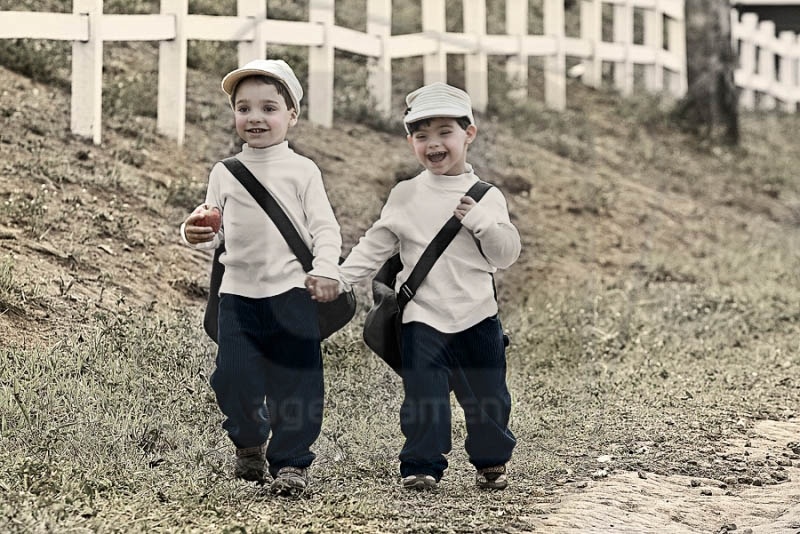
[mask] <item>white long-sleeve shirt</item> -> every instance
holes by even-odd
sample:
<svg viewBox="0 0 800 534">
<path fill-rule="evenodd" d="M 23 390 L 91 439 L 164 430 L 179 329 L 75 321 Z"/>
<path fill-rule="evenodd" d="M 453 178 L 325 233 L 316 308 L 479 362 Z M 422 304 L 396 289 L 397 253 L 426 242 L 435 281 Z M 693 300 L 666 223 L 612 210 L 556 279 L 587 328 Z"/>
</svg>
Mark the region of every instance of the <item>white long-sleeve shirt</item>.
<svg viewBox="0 0 800 534">
<path fill-rule="evenodd" d="M 462 228 L 432 268 L 403 313 L 403 323 L 419 321 L 445 333 L 460 332 L 497 313 L 497 304 L 494 294 L 492 275 L 498 268 L 507 268 L 517 260 L 521 249 L 520 234 L 510 220 L 505 199 L 500 190 L 493 186 L 462 220 Z M 470 169 L 467 173 L 456 176 L 435 175 L 426 170 L 414 178 L 397 184 L 391 191 L 379 218 L 353 248 L 340 268 L 343 284 L 351 285 L 373 276 L 386 260 L 399 250 L 404 268 L 397 277 L 396 290 L 405 282 L 425 249 L 452 214 L 461 198 L 478 179 Z"/>
<path fill-rule="evenodd" d="M 274 296 L 285 292 L 292 288 L 303 288 L 306 275 L 301 264 L 273 222 L 250 194 L 222 163 L 217 163 L 210 172 L 206 203 L 222 210 L 222 228 L 211 243 L 198 244 L 194 248 L 215 248 L 224 240 L 226 250 L 219 258 L 226 268 L 219 292 L 255 298 Z M 341 238 L 340 229 L 327 196 L 319 169 L 313 161 L 294 152 L 285 142 L 266 148 L 252 148 L 245 144 L 236 156 L 268 190 L 287 215 L 314 256 L 313 267 L 309 274 L 339 280 L 338 262 L 341 252 Z"/>
</svg>

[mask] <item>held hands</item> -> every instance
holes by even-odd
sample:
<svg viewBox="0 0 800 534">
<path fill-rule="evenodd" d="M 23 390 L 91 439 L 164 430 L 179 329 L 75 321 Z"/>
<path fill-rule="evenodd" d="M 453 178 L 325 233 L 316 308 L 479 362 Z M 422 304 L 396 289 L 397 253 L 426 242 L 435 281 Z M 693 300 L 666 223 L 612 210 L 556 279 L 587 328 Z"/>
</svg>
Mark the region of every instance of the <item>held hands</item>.
<svg viewBox="0 0 800 534">
<path fill-rule="evenodd" d="M 186 240 L 191 244 L 203 243 L 212 241 L 215 235 L 219 230 L 221 222 L 221 214 L 219 208 L 210 206 L 203 204 L 194 210 L 194 212 L 188 216 L 184 222 L 184 232 Z"/>
<path fill-rule="evenodd" d="M 464 196 L 460 198 L 460 202 L 454 211 L 454 215 L 459 221 L 463 219 L 470 210 L 476 205 L 476 201 L 472 198 L 468 196 Z"/>
<path fill-rule="evenodd" d="M 333 279 L 319 276 L 307 275 L 305 282 L 305 286 L 310 294 L 312 299 L 321 302 L 330 302 L 336 299 L 339 293 L 339 282 Z"/>
</svg>

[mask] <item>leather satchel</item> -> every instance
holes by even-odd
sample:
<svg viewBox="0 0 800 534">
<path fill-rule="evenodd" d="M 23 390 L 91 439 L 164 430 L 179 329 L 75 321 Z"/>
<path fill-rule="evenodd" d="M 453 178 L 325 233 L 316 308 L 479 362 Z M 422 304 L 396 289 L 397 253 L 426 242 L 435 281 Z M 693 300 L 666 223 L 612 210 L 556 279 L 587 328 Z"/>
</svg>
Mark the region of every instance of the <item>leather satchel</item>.
<svg viewBox="0 0 800 534">
<path fill-rule="evenodd" d="M 363 338 L 368 347 L 392 368 L 397 374 L 401 374 L 402 362 L 400 339 L 400 332 L 403 310 L 413 297 L 430 270 L 461 228 L 461 223 L 454 215 L 446 222 L 426 248 L 405 283 L 400 287 L 399 292 L 395 292 L 396 276 L 404 269 L 398 253 L 393 256 L 378 270 L 372 282 L 373 305 L 366 315 L 363 331 Z M 493 185 L 479 180 L 465 194 L 478 202 Z"/>
<path fill-rule="evenodd" d="M 313 267 L 313 255 L 286 214 L 271 194 L 255 177 L 244 164 L 234 156 L 221 161 L 228 169 L 243 185 L 272 220 L 301 263 L 305 272 L 309 272 Z M 355 292 L 351 290 L 340 294 L 335 300 L 325 303 L 317 302 L 320 338 L 325 339 L 346 325 L 354 316 L 356 309 Z M 218 330 L 219 290 L 225 266 L 218 259 L 224 251 L 224 243 L 215 251 L 211 271 L 209 297 L 204 316 L 204 329 L 211 339 L 217 342 Z M 343 262 L 341 257 L 339 263 Z"/>
</svg>

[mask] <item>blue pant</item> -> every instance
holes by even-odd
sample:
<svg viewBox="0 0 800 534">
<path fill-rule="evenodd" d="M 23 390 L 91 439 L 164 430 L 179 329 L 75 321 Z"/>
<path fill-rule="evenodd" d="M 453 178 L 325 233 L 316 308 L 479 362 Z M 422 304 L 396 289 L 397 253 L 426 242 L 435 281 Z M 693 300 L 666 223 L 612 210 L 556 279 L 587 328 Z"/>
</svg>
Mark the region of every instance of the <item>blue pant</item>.
<svg viewBox="0 0 800 534">
<path fill-rule="evenodd" d="M 316 304 L 304 289 L 297 288 L 273 297 L 256 299 L 223 293 L 220 299 L 218 351 L 215 370 L 211 377 L 211 384 L 222 412 L 226 417 L 223 427 L 237 448 L 256 447 L 266 442 L 271 432 L 267 453 L 270 471 L 274 475 L 283 466 L 308 467 L 316 457 L 310 448 L 320 434 L 323 412 L 324 384 Z"/>
<path fill-rule="evenodd" d="M 465 448 L 471 462 L 477 469 L 504 464 L 510 459 L 516 440 L 508 427 L 511 405 L 511 399 L 506 383 L 506 362 L 502 328 L 497 317 L 493 316 L 464 331 L 447 335 L 423 323 L 413 322 L 402 325 L 402 373 L 405 395 L 401 410 L 401 428 L 406 440 L 400 455 L 400 472 L 403 477 L 414 474 L 428 474 L 440 479 L 448 464 L 445 456 L 451 449 L 451 410 L 449 393 L 451 388 L 464 411 L 467 433 Z"/>
</svg>

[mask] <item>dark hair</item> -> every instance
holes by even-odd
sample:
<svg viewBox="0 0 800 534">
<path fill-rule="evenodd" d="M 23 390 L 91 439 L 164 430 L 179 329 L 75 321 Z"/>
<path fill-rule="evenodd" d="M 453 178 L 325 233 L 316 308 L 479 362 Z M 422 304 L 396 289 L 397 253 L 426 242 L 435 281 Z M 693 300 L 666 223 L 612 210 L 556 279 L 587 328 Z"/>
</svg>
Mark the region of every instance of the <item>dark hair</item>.
<svg viewBox="0 0 800 534">
<path fill-rule="evenodd" d="M 418 120 L 411 123 L 407 124 L 409 134 L 413 134 L 423 126 L 429 126 L 432 118 L 432 117 Z M 464 117 L 454 118 L 454 119 L 459 126 L 465 131 L 471 123 L 472 124 L 468 116 L 462 116 Z"/>
<path fill-rule="evenodd" d="M 231 94 L 231 103 L 235 106 L 235 98 L 240 84 L 245 80 L 253 78 L 258 80 L 268 85 L 274 86 L 281 97 L 282 95 L 288 110 L 295 109 L 294 102 L 288 89 L 282 82 L 275 78 L 265 75 L 255 74 L 244 77 L 238 81 Z"/>
</svg>

